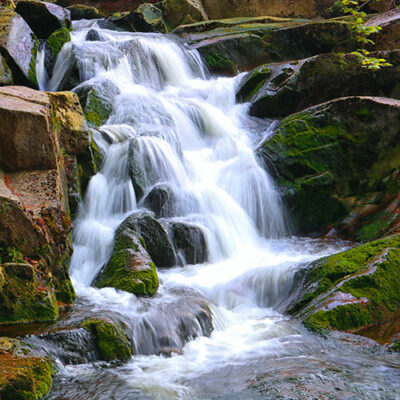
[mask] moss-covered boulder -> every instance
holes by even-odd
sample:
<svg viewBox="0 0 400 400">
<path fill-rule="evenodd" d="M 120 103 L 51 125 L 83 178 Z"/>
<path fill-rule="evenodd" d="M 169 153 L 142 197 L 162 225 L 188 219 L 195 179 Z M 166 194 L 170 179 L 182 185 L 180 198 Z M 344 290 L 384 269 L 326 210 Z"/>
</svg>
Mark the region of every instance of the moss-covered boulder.
<svg viewBox="0 0 400 400">
<path fill-rule="evenodd" d="M 23 18 L 15 12 L 5 7 L 0 6 L 0 52 L 5 59 L 7 64 L 13 73 L 14 82 L 35 87 L 37 86 L 36 71 L 35 67 L 38 41 L 35 35 Z"/>
<path fill-rule="evenodd" d="M 92 6 L 85 5 L 81 4 L 75 4 L 68 7 L 67 6 L 67 10 L 70 12 L 71 18 L 71 20 L 92 19 L 99 19 L 104 17 L 105 15 L 101 13 L 98 9 Z"/>
<path fill-rule="evenodd" d="M 46 39 L 55 31 L 64 27 L 70 29 L 71 27 L 71 20 L 69 11 L 55 4 L 42 1 L 32 0 L 19 0 L 16 7 L 16 12 L 23 17 L 35 34 L 42 39 Z"/>
<path fill-rule="evenodd" d="M 84 83 L 73 90 L 78 94 L 80 102 L 84 111 L 84 114 L 87 122 L 93 126 L 99 126 L 106 122 L 112 111 L 115 99 L 120 93 L 118 88 L 111 80 L 105 79 L 91 83 Z"/>
<path fill-rule="evenodd" d="M 2 306 L 0 312 L 0 324 L 16 322 L 22 323 L 44 322 L 55 321 L 58 317 L 58 307 L 54 291 L 51 282 L 46 282 L 46 278 L 41 277 L 39 269 L 21 259 L 19 263 L 11 262 L 0 264 L 0 299 Z M 10 248 L 2 252 L 3 258 L 9 257 L 11 259 L 16 256 L 16 250 L 14 250 L 14 254 Z"/>
<path fill-rule="evenodd" d="M 250 72 L 244 79 L 238 92 L 238 99 L 251 102 L 250 115 L 270 118 L 283 117 L 317 104 L 340 97 L 349 96 L 381 96 L 395 98 L 400 98 L 400 86 L 395 83 L 400 69 L 400 51 L 387 51 L 371 55 L 380 58 L 385 58 L 391 63 L 392 67 L 380 69 L 376 71 L 370 70 L 361 66 L 357 57 L 350 54 L 343 55 L 333 54 L 325 54 L 302 60 L 285 63 L 263 65 Z"/>
<path fill-rule="evenodd" d="M 52 72 L 57 56 L 64 44 L 71 40 L 70 32 L 68 28 L 64 27 L 57 30 L 50 35 L 46 42 L 46 54 L 45 65 L 48 72 Z"/>
<path fill-rule="evenodd" d="M 43 398 L 50 390 L 52 384 L 53 366 L 49 359 L 35 356 L 28 353 L 22 348 L 17 340 L 6 338 L 0 338 L 0 398 L 3 400 L 38 400 Z"/>
<path fill-rule="evenodd" d="M 131 214 L 121 225 L 118 232 L 122 232 L 131 230 L 135 232 L 142 240 L 147 251 L 158 268 L 169 268 L 175 265 L 175 256 L 174 247 L 169 237 L 167 232 L 161 224 L 154 217 L 151 213 L 139 211 Z"/>
<path fill-rule="evenodd" d="M 400 308 L 400 292 L 399 288 L 400 276 L 400 236 L 390 236 L 314 262 L 307 266 L 299 300 L 292 307 L 288 312 L 298 316 L 309 329 L 319 331 L 330 329 L 343 331 L 358 332 L 365 328 L 381 324 L 396 317 Z"/>
<path fill-rule="evenodd" d="M 124 227 L 120 227 L 115 234 L 114 246 L 110 260 L 100 273 L 95 282 L 95 285 L 100 288 L 107 287 L 111 287 L 129 292 L 139 296 L 151 296 L 156 292 L 159 283 L 155 265 L 144 247 L 144 243 L 134 230 Z"/>
<path fill-rule="evenodd" d="M 400 102 L 392 99 L 360 97 L 351 97 L 334 100 L 309 109 L 284 119 L 276 132 L 260 149 L 260 154 L 279 183 L 294 220 L 295 225 L 299 232 L 326 231 L 333 226 L 336 232 L 349 238 L 366 241 L 378 238 L 384 234 L 396 230 L 398 220 L 399 168 L 398 162 L 400 130 Z"/>
<path fill-rule="evenodd" d="M 93 318 L 82 322 L 82 327 L 92 333 L 95 338 L 96 344 L 102 360 L 107 361 L 119 360 L 126 361 L 130 359 L 132 355 L 132 350 L 128 339 L 121 328 L 118 324 L 109 319 L 97 319 Z"/>
<path fill-rule="evenodd" d="M 167 29 L 161 9 L 151 4 L 144 3 L 135 10 L 131 12 L 132 23 L 136 31 L 141 32 L 166 32 Z"/>
<path fill-rule="evenodd" d="M 248 70 L 265 63 L 278 62 L 290 60 L 301 59 L 323 53 L 353 51 L 357 46 L 347 20 L 315 20 L 317 21 L 267 18 L 264 17 L 250 21 L 239 19 L 229 21 L 223 26 L 217 26 L 199 33 L 199 24 L 193 25 L 195 32 L 191 31 L 191 26 L 186 27 L 185 32 L 180 33 L 181 37 L 200 53 L 211 71 L 219 73 L 228 73 L 233 74 L 239 71 Z M 207 29 L 206 23 L 203 29 Z"/>
<path fill-rule="evenodd" d="M 207 14 L 204 9 L 201 1 L 191 0 L 164 0 L 161 4 L 161 8 L 167 25 L 170 30 L 182 24 L 188 24 L 203 20 L 207 20 L 208 18 Z"/>
</svg>

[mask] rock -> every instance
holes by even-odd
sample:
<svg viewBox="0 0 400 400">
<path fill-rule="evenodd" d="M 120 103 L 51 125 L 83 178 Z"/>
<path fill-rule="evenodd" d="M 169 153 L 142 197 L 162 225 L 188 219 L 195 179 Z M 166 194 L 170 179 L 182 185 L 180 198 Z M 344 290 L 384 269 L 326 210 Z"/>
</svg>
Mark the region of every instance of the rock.
<svg viewBox="0 0 400 400">
<path fill-rule="evenodd" d="M 110 260 L 100 273 L 95 282 L 95 285 L 100 288 L 107 287 L 111 287 L 133 293 L 138 296 L 151 296 L 156 292 L 159 283 L 155 265 L 148 254 L 136 232 L 126 226 L 122 226 L 116 231 L 114 242 L 114 246 Z"/>
<path fill-rule="evenodd" d="M 139 211 L 130 215 L 120 226 L 117 232 L 122 232 L 126 230 L 130 230 L 134 232 L 142 238 L 147 251 L 158 268 L 169 268 L 175 265 L 175 254 L 173 245 L 166 231 L 160 223 L 153 217 L 151 213 Z"/>
<path fill-rule="evenodd" d="M 398 284 L 400 277 L 400 271 L 398 267 L 400 258 L 400 236 L 390 236 L 385 238 L 359 246 L 350 250 L 312 262 L 306 269 L 300 296 L 289 312 L 301 318 L 306 327 L 315 331 L 323 331 L 329 329 L 358 333 L 362 334 L 362 328 L 378 325 L 392 319 L 397 315 L 400 304 L 400 293 L 398 289 Z"/>
<path fill-rule="evenodd" d="M 62 306 L 74 303 L 75 295 L 68 273 L 68 266 L 71 250 L 69 234 L 72 228 L 68 205 L 69 183 L 80 179 L 69 169 L 73 160 L 77 164 L 89 156 L 92 145 L 77 95 L 71 92 L 45 93 L 22 87 L 0 87 L 0 243 L 1 253 L 0 267 L 7 278 L 2 288 L 2 304 L 6 305 L 1 317 L 3 323 L 42 321 L 55 320 L 58 315 L 57 301 Z M 28 282 L 21 282 L 21 276 L 15 274 L 17 266 L 19 271 L 32 271 L 28 278 L 23 278 Z M 30 148 L 25 147 L 24 140 L 28 141 Z M 27 291 L 21 290 L 26 285 Z"/>
<path fill-rule="evenodd" d="M 372 35 L 371 39 L 376 43 L 371 47 L 376 50 L 398 49 L 400 45 L 400 10 L 398 8 L 377 15 L 373 17 L 367 21 L 366 26 L 370 26 L 379 25 L 382 29 L 377 33 Z"/>
<path fill-rule="evenodd" d="M 208 16 L 203 7 L 201 1 L 193 0 L 164 0 L 161 4 L 161 8 L 163 12 L 164 18 L 169 29 L 173 29 L 178 26 L 182 24 L 188 24 L 203 20 L 207 20 Z"/>
<path fill-rule="evenodd" d="M 20 259 L 23 254 L 18 255 L 17 250 L 12 251 L 9 247 L 8 256 L 11 260 L 15 259 L 19 262 L 7 262 L 0 265 L 0 272 L 2 283 L 0 286 L 0 298 L 2 306 L 0 312 L 0 324 L 16 322 L 21 323 L 46 322 L 53 321 L 58 318 L 58 307 L 54 291 L 47 280 L 42 278 L 38 269 Z"/>
<path fill-rule="evenodd" d="M 99 32 L 95 29 L 91 29 L 87 34 L 86 39 L 88 41 L 100 41 L 101 39 Z"/>
<path fill-rule="evenodd" d="M 144 3 L 135 10 L 131 12 L 131 20 L 134 27 L 136 31 L 141 32 L 166 32 L 166 27 L 162 11 L 157 7 L 151 4 Z"/>
<path fill-rule="evenodd" d="M 314 18 L 318 16 L 327 17 L 330 13 L 330 7 L 334 4 L 334 0 L 252 0 L 244 2 L 239 0 L 202 0 L 207 13 L 211 19 L 229 18 L 236 17 L 261 16 L 265 15 L 281 17 Z"/>
<path fill-rule="evenodd" d="M 352 36 L 351 25 L 345 20 L 336 19 L 311 21 L 303 20 L 278 20 L 274 21 L 269 16 L 255 20 L 243 22 L 239 19 L 226 23 L 225 27 L 212 29 L 210 31 L 190 33 L 191 25 L 187 26 L 185 33 L 181 33 L 182 39 L 199 51 L 208 67 L 212 72 L 223 73 L 232 75 L 239 71 L 248 70 L 266 63 L 300 59 L 323 53 L 352 51 L 357 48 L 357 44 Z M 192 26 L 197 30 L 200 24 Z"/>
<path fill-rule="evenodd" d="M 283 117 L 309 107 L 335 98 L 347 96 L 380 96 L 396 98 L 400 98 L 400 86 L 393 83 L 400 70 L 400 51 L 387 51 L 376 54 L 372 52 L 371 56 L 387 59 L 394 67 L 382 68 L 376 71 L 370 70 L 362 67 L 357 57 L 350 54 L 345 55 L 329 54 L 318 55 L 308 59 L 284 63 L 264 65 L 255 69 L 246 76 L 238 92 L 238 99 L 252 102 L 250 114 L 255 116 L 272 118 Z"/>
<path fill-rule="evenodd" d="M 192 213 L 198 212 L 199 204 L 196 198 L 192 195 L 187 193 L 180 189 L 178 190 L 174 189 L 171 185 L 164 183 L 156 184 L 143 199 L 140 204 L 154 212 L 157 218 L 167 218 L 181 216 L 185 216 Z"/>
<path fill-rule="evenodd" d="M 22 348 L 17 340 L 8 338 L 0 338 L 0 397 L 5 400 L 10 399 L 40 399 L 47 395 L 51 388 L 52 384 L 52 376 L 54 372 L 52 362 L 47 358 L 35 356 L 25 348 Z"/>
<path fill-rule="evenodd" d="M 260 154 L 278 181 L 298 231 L 302 233 L 317 231 L 326 231 L 333 227 L 337 233 L 347 238 L 366 241 L 375 239 L 397 229 L 399 214 L 398 204 L 399 184 L 399 169 L 396 155 L 399 150 L 400 120 L 400 102 L 392 99 L 368 97 L 350 97 L 337 99 L 314 107 L 285 118 L 276 132 L 260 149 Z"/>
<path fill-rule="evenodd" d="M 13 84 L 13 75 L 11 70 L 7 64 L 5 59 L 0 55 L 0 86 L 14 85 Z"/>
<path fill-rule="evenodd" d="M 99 19 L 104 17 L 105 15 L 100 12 L 97 8 L 80 4 L 75 4 L 68 7 L 67 8 L 67 9 L 70 13 L 71 19 L 74 20 L 89 19 L 87 20 L 94 19 Z"/>
<path fill-rule="evenodd" d="M 57 169 L 56 145 L 53 137 L 49 133 L 50 129 L 49 104 L 48 96 L 39 92 L 31 91 L 34 97 L 30 100 L 21 98 L 17 98 L 11 95 L 4 95 L 0 96 L 0 167 L 9 172 L 14 172 L 22 170 L 32 170 Z M 1 90 L 1 94 L 5 93 L 9 89 L 5 88 Z M 26 89 L 25 93 L 29 93 Z"/>
<path fill-rule="evenodd" d="M 49 37 L 46 42 L 46 63 L 45 61 L 46 70 L 51 73 L 52 71 L 58 54 L 61 50 L 64 44 L 71 40 L 70 31 L 64 27 L 52 33 Z"/>
<path fill-rule="evenodd" d="M 38 41 L 30 28 L 23 18 L 13 11 L 7 8 L 0 6 L 0 48 L 1 52 L 13 74 L 15 82 L 32 86 L 37 86 L 36 71 L 35 65 Z"/>
<path fill-rule="evenodd" d="M 78 94 L 80 102 L 84 111 L 84 114 L 87 122 L 93 126 L 99 126 L 105 123 L 112 111 L 115 99 L 120 93 L 118 88 L 111 80 L 105 79 L 91 83 L 84 83 L 73 90 Z"/>
<path fill-rule="evenodd" d="M 102 360 L 107 361 L 117 360 L 126 361 L 131 359 L 132 351 L 128 339 L 119 325 L 108 319 L 96 319 L 92 318 L 83 322 L 82 327 L 90 332 L 94 335 L 97 346 Z"/>
<path fill-rule="evenodd" d="M 64 27 L 70 30 L 71 26 L 71 20 L 69 11 L 55 4 L 34 0 L 19 0 L 16 7 L 16 12 L 23 17 L 35 34 L 42 39 L 47 39 L 55 31 Z"/>
<path fill-rule="evenodd" d="M 183 265 L 190 264 L 200 264 L 206 262 L 208 259 L 208 250 L 206 238 L 204 233 L 200 227 L 186 222 L 172 222 L 169 226 L 169 231 L 178 257 L 181 258 Z"/>
</svg>

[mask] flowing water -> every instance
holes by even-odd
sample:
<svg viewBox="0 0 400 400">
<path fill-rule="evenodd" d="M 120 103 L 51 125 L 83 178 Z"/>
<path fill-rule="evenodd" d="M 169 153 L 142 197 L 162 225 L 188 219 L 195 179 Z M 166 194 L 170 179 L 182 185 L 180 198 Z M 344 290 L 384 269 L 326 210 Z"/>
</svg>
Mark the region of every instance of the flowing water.
<svg viewBox="0 0 400 400">
<path fill-rule="evenodd" d="M 58 358 L 60 369 L 51 395 L 52 399 L 303 399 L 399 399 L 400 360 L 372 343 L 351 335 L 325 338 L 309 333 L 297 322 L 289 319 L 282 314 L 291 298 L 295 272 L 307 262 L 344 249 L 347 244 L 288 236 L 287 219 L 274 183 L 257 160 L 255 148 L 273 130 L 266 122 L 249 118 L 247 105 L 236 104 L 235 93 L 241 78 L 213 78 L 205 69 L 198 52 L 186 49 L 172 37 L 154 34 L 116 32 L 98 28 L 95 24 L 83 21 L 75 25 L 71 43 L 66 44 L 59 55 L 51 79 L 41 79 L 41 86 L 51 90 L 58 90 L 73 65 L 77 68 L 82 86 L 113 87 L 112 112 L 105 124 L 94 132 L 95 140 L 104 154 L 104 162 L 100 172 L 92 178 L 75 224 L 71 274 L 78 297 L 77 304 L 61 327 L 90 314 L 116 317 L 129 333 L 137 353 L 130 362 L 122 364 L 93 363 L 95 351 L 82 330 L 75 330 L 67 340 L 61 335 L 56 345 L 45 334 L 31 340 L 35 343 L 47 343 L 47 352 Z M 145 195 L 158 184 L 166 184 L 177 197 L 177 205 L 162 222 L 179 221 L 196 225 L 204 232 L 207 244 L 207 263 L 188 266 L 182 255 L 177 255 L 177 267 L 159 270 L 160 288 L 153 298 L 142 298 L 110 288 L 98 289 L 90 286 L 111 255 L 114 231 L 129 214 L 143 207 Z M 134 187 L 129 173 L 132 159 L 141 167 L 142 187 Z M 99 41 L 86 40 L 89 29 L 97 30 Z M 68 341 L 79 345 L 81 354 L 66 349 Z M 204 312 L 207 307 L 211 310 L 213 331 Z"/>
</svg>

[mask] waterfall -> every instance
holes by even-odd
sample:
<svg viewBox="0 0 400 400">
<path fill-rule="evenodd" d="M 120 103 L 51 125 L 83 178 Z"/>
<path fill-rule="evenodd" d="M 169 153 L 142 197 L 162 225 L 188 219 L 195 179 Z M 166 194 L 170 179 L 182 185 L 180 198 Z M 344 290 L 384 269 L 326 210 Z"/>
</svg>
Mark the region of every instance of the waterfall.
<svg viewBox="0 0 400 400">
<path fill-rule="evenodd" d="M 37 51 L 36 64 L 36 76 L 38 84 L 39 89 L 45 91 L 43 90 L 47 90 L 47 86 L 49 78 L 48 75 L 45 64 L 46 51 L 46 44 L 45 42 L 40 44 Z"/>
<path fill-rule="evenodd" d="M 99 28 L 95 22 L 76 22 L 71 40 L 59 53 L 48 88 L 57 91 L 72 72 L 81 83 L 74 89 L 77 93 L 86 85 L 94 86 L 108 96 L 112 111 L 105 123 L 95 131 L 95 140 L 105 156 L 101 170 L 91 178 L 84 200 L 80 207 L 73 232 L 73 253 L 70 272 L 79 299 L 76 306 L 78 316 L 89 310 L 97 315 L 117 317 L 129 333 L 137 354 L 132 361 L 119 368 L 96 369 L 87 365 L 62 367 L 60 386 L 55 398 L 84 398 L 196 399 L 198 392 L 220 393 L 239 391 L 259 373 L 265 370 L 265 360 L 281 357 L 301 369 L 306 355 L 322 353 L 317 340 L 302 334 L 297 324 L 288 321 L 280 312 L 282 302 L 289 296 L 295 269 L 301 264 L 339 250 L 343 245 L 287 237 L 286 220 L 280 197 L 273 180 L 261 166 L 255 152 L 261 136 L 248 127 L 259 123 L 248 116 L 248 104 L 236 104 L 236 90 L 241 78 L 212 77 L 205 68 L 197 51 L 188 49 L 173 38 L 158 34 L 116 32 Z M 189 266 L 181 254 L 177 259 L 182 265 L 158 271 L 160 286 L 154 298 L 138 298 L 132 294 L 110 288 L 97 289 L 91 285 L 110 257 L 116 229 L 127 216 L 146 207 L 146 198 L 154 189 L 167 187 L 176 197 L 176 205 L 160 217 L 164 225 L 180 222 L 193 224 L 204 232 L 208 248 L 208 261 Z M 200 317 L 206 308 L 211 310 L 214 332 Z M 158 357 L 164 347 L 181 353 L 170 358 Z M 85 40 L 90 29 L 97 29 L 99 41 Z M 79 331 L 70 337 L 87 343 Z M 80 359 L 80 354 L 63 358 Z M 201 399 L 211 399 L 206 393 Z"/>
</svg>

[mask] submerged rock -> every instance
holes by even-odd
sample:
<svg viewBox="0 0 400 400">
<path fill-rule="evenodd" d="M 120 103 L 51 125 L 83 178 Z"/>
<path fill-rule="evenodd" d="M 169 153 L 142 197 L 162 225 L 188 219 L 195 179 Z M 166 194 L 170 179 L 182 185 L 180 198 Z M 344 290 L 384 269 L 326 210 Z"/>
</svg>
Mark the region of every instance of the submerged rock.
<svg viewBox="0 0 400 400">
<path fill-rule="evenodd" d="M 309 107 L 338 97 L 351 96 L 382 96 L 396 98 L 400 98 L 400 93 L 398 85 L 392 85 L 400 70 L 400 51 L 388 51 L 370 55 L 380 58 L 385 58 L 394 67 L 382 68 L 376 71 L 370 70 L 361 66 L 357 57 L 350 54 L 343 55 L 333 54 L 325 54 L 302 60 L 285 63 L 263 65 L 250 72 L 243 81 L 237 95 L 241 101 L 251 101 L 250 115 L 270 118 L 283 117 Z"/>
<path fill-rule="evenodd" d="M 399 168 L 397 158 L 400 130 L 400 102 L 392 99 L 369 97 L 350 97 L 335 100 L 319 105 L 285 118 L 274 135 L 266 141 L 259 151 L 280 186 L 299 232 L 325 231 L 333 225 L 337 233 L 349 238 L 365 241 L 371 240 L 397 229 L 398 222 Z"/>
<path fill-rule="evenodd" d="M 42 39 L 46 39 L 55 31 L 64 27 L 70 29 L 71 27 L 71 20 L 69 11 L 55 4 L 34 0 L 19 0 L 16 7 L 16 12 L 23 17 L 35 34 Z"/>
<path fill-rule="evenodd" d="M 23 84 L 27 84 L 31 86 L 37 86 L 36 71 L 35 64 L 38 44 L 38 40 L 28 25 L 20 15 L 10 9 L 0 6 L 0 49 L 2 54 L 5 58 L 8 66 L 12 70 L 14 78 L 14 82 Z"/>
<path fill-rule="evenodd" d="M 18 341 L 14 339 L 4 338 L 0 338 L 0 397 L 5 400 L 10 399 L 42 399 L 50 390 L 52 385 L 53 365 L 49 359 L 31 354 L 26 348 L 22 349 Z"/>
<path fill-rule="evenodd" d="M 362 334 L 362 328 L 378 325 L 392 319 L 397 315 L 400 305 L 400 293 L 398 289 L 398 283 L 400 279 L 400 271 L 398 267 L 400 260 L 400 236 L 391 236 L 315 261 L 306 267 L 305 276 L 302 283 L 301 294 L 298 300 L 288 312 L 301 318 L 306 327 L 315 331 L 321 331 L 329 329 L 354 332 Z"/>
<path fill-rule="evenodd" d="M 117 360 L 126 361 L 130 359 L 132 355 L 132 351 L 128 339 L 119 325 L 108 319 L 98 319 L 92 318 L 82 323 L 82 327 L 90 332 L 94 335 L 97 346 L 102 360 L 107 361 Z"/>
<path fill-rule="evenodd" d="M 133 230 L 125 227 L 121 227 L 116 231 L 114 242 L 114 246 L 110 260 L 100 273 L 96 280 L 95 285 L 100 288 L 105 287 L 112 287 L 132 293 L 139 296 L 150 296 L 154 294 L 158 287 L 158 278 L 155 265 L 144 247 L 140 238 Z"/>
</svg>

